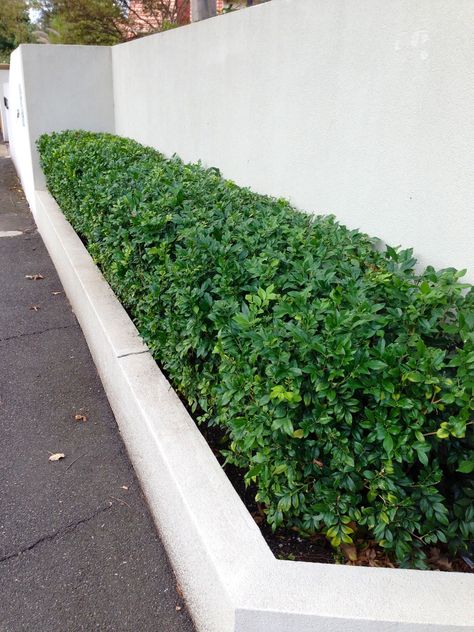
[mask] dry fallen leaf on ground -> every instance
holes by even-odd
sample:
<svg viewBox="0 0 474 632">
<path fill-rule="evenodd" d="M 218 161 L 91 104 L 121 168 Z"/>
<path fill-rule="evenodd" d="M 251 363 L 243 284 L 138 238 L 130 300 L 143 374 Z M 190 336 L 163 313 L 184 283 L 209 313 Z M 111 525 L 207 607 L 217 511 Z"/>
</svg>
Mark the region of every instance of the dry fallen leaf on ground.
<svg viewBox="0 0 474 632">
<path fill-rule="evenodd" d="M 394 564 L 391 561 L 388 556 L 384 551 L 377 548 L 374 542 L 370 541 L 364 549 L 358 551 L 358 556 L 357 560 L 353 562 L 349 560 L 348 564 L 373 567 L 380 567 L 395 568 Z"/>
<path fill-rule="evenodd" d="M 251 513 L 252 517 L 256 523 L 257 524 L 259 525 L 260 524 L 264 521 L 264 516 L 257 512 L 253 512 Z"/>
<path fill-rule="evenodd" d="M 452 564 L 445 554 L 442 553 L 438 547 L 430 547 L 430 554 L 428 558 L 428 563 L 433 567 L 439 570 L 444 571 L 452 571 Z"/>
<path fill-rule="evenodd" d="M 49 461 L 57 461 L 66 457 L 64 453 L 53 453 L 55 454 L 51 454 L 49 458 Z"/>
<path fill-rule="evenodd" d="M 87 421 L 87 416 L 83 414 L 76 414 L 74 418 L 76 421 L 80 421 L 83 422 Z"/>
<path fill-rule="evenodd" d="M 358 555 L 357 550 L 355 546 L 350 544 L 341 544 L 341 549 L 347 559 L 354 562 L 358 560 Z"/>
<path fill-rule="evenodd" d="M 31 275 L 25 275 L 25 278 L 29 280 L 40 280 L 44 279 L 44 276 L 40 274 L 35 274 Z"/>
</svg>

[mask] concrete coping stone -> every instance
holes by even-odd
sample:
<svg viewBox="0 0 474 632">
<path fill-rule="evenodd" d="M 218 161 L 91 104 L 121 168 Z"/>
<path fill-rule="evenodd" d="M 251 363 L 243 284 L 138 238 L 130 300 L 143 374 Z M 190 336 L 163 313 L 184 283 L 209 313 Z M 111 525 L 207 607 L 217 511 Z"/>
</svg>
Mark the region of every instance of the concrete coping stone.
<svg viewBox="0 0 474 632">
<path fill-rule="evenodd" d="M 84 333 L 151 511 L 178 578 L 198 632 L 395 632 L 474 632 L 474 574 L 359 567 L 276 560 L 258 528 L 185 408 L 155 362 L 130 319 L 55 201 L 47 191 L 36 191 L 32 209 L 40 232 L 56 267 L 74 311 Z"/>
</svg>

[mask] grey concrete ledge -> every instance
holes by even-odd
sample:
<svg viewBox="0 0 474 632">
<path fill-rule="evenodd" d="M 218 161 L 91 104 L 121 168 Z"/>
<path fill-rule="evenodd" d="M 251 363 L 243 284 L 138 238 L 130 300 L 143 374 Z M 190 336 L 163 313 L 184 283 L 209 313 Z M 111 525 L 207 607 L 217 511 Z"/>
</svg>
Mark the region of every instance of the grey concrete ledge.
<svg viewBox="0 0 474 632">
<path fill-rule="evenodd" d="M 474 632 L 473 608 L 474 576 L 466 574 L 339 566 L 275 560 L 259 530 L 222 470 L 188 413 L 148 352 L 133 324 L 50 194 L 37 190 L 33 204 L 35 219 L 84 333 L 152 513 L 173 565 L 197 628 L 202 632 Z"/>
</svg>

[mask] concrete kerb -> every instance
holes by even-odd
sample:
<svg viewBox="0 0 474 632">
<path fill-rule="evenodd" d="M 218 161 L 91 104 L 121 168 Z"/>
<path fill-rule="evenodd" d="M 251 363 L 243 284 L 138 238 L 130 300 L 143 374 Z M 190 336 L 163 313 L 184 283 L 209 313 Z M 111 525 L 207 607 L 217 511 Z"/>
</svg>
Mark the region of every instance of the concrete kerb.
<svg viewBox="0 0 474 632">
<path fill-rule="evenodd" d="M 339 632 L 474 632 L 471 603 L 474 592 L 474 575 L 445 573 L 339 566 L 275 560 L 252 518 L 233 488 L 188 413 L 152 358 L 133 324 L 49 192 L 36 190 L 33 209 L 38 228 L 49 251 L 90 348 L 126 445 L 198 630 L 202 632 Z"/>
</svg>

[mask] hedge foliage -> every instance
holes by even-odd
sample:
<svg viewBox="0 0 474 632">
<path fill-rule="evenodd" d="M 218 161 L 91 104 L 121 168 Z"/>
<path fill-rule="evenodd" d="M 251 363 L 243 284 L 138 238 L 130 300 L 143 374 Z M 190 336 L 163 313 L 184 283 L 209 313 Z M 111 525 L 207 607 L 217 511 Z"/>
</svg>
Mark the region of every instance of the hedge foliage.
<svg viewBox="0 0 474 632">
<path fill-rule="evenodd" d="M 312 217 L 295 210 L 284 200 L 259 195 L 222 178 L 218 170 L 164 156 L 133 141 L 104 134 L 70 131 L 41 137 L 38 144 L 49 189 L 85 243 L 176 388 L 196 414 L 198 421 L 222 426 L 229 435 L 226 459 L 244 469 L 246 481 L 254 483 L 270 524 L 295 527 L 304 533 L 324 532 L 334 546 L 362 539 L 374 540 L 404 566 L 424 567 L 424 544 L 447 543 L 454 552 L 466 547 L 474 535 L 473 435 L 474 381 L 474 292 L 454 269 L 415 271 L 412 251 L 389 248 L 380 253 L 368 236 L 341 226 L 331 217 Z"/>
</svg>

